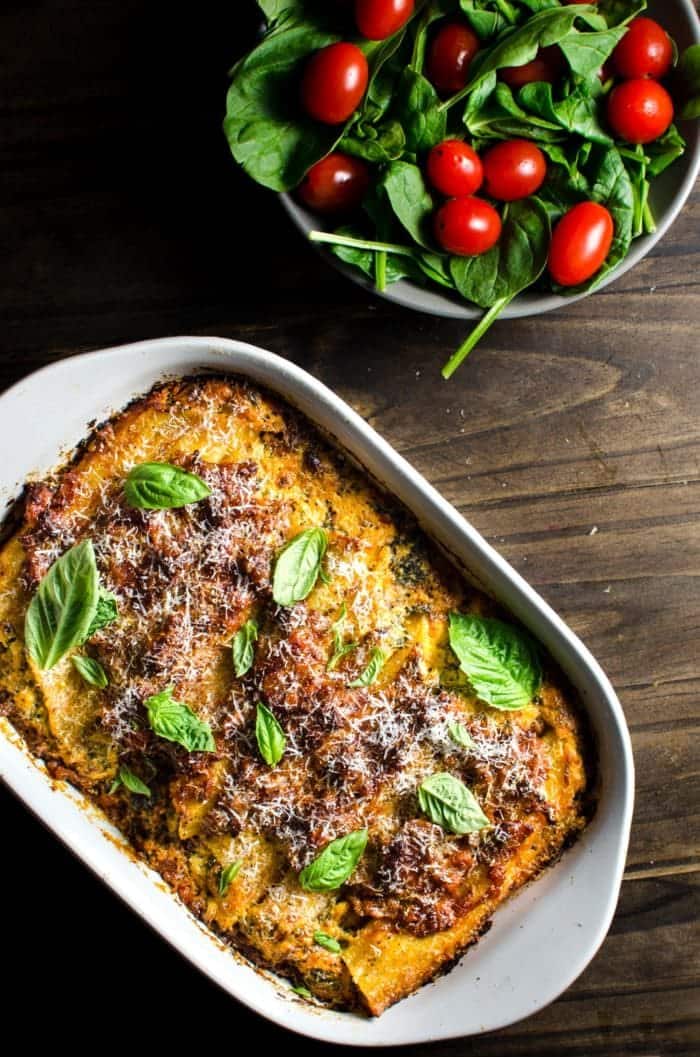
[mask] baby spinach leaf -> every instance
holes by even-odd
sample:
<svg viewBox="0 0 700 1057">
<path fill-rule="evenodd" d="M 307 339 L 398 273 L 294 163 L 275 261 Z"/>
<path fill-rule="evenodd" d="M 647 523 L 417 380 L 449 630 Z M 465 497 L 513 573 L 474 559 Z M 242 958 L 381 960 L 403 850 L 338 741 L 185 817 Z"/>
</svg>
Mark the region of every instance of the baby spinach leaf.
<svg viewBox="0 0 700 1057">
<path fill-rule="evenodd" d="M 356 679 L 347 684 L 349 688 L 353 688 L 368 687 L 374 683 L 386 662 L 386 656 L 380 648 L 374 647 L 371 652 L 369 661 L 365 668 Z"/>
<path fill-rule="evenodd" d="M 232 648 L 232 652 L 235 674 L 239 678 L 246 674 L 252 666 L 254 659 L 254 644 L 258 637 L 258 626 L 255 620 L 250 619 L 239 628 L 234 637 Z"/>
<path fill-rule="evenodd" d="M 594 5 L 568 5 L 548 8 L 538 11 L 523 24 L 502 35 L 491 48 L 486 50 L 483 58 L 478 64 L 473 63 L 474 71 L 465 88 L 451 97 L 442 104 L 443 109 L 449 108 L 478 89 L 485 82 L 495 87 L 495 75 L 501 68 L 525 65 L 536 57 L 539 48 L 557 44 L 573 31 L 576 20 L 580 19 L 593 28 L 604 31 L 608 25 L 598 13 Z"/>
<path fill-rule="evenodd" d="M 420 807 L 430 820 L 448 832 L 460 835 L 478 831 L 490 824 L 474 795 L 459 779 L 446 772 L 441 772 L 426 778 L 418 788 L 418 798 Z"/>
<path fill-rule="evenodd" d="M 263 759 L 270 767 L 274 767 L 280 762 L 286 747 L 286 739 L 283 731 L 279 723 L 271 711 L 263 703 L 258 703 L 256 711 L 256 737 L 258 748 Z"/>
<path fill-rule="evenodd" d="M 482 139 L 505 139 L 515 137 L 534 139 L 540 144 L 566 140 L 566 133 L 558 120 L 549 120 L 522 108 L 516 100 L 510 87 L 500 81 L 483 104 L 479 103 L 478 94 L 469 97 L 463 119 L 470 136 Z"/>
<path fill-rule="evenodd" d="M 100 589 L 93 545 L 89 539 L 73 546 L 54 562 L 42 580 L 28 608 L 25 620 L 25 644 L 30 657 L 41 670 L 51 669 L 73 647 L 85 641 L 92 626 L 97 610 Z"/>
<path fill-rule="evenodd" d="M 598 7 L 599 11 L 609 26 L 625 25 L 647 8 L 647 0 L 599 0 Z"/>
<path fill-rule="evenodd" d="M 302 888 L 315 892 L 332 891 L 342 886 L 351 876 L 364 852 L 368 838 L 368 829 L 361 829 L 336 839 L 329 843 L 317 857 L 300 872 L 299 881 Z"/>
<path fill-rule="evenodd" d="M 610 252 L 603 266 L 595 276 L 586 283 L 579 286 L 555 289 L 566 296 L 595 288 L 605 275 L 609 274 L 627 254 L 632 240 L 634 216 L 634 193 L 630 176 L 618 150 L 613 147 L 606 150 L 596 148 L 592 153 L 587 172 L 590 184 L 590 197 L 606 207 L 611 213 L 614 224 L 614 234 Z"/>
<path fill-rule="evenodd" d="M 690 120 L 700 117 L 700 44 L 694 44 L 685 49 L 680 58 L 678 65 L 678 77 L 685 101 L 679 115 L 682 120 Z"/>
<path fill-rule="evenodd" d="M 163 509 L 178 508 L 198 502 L 211 495 L 211 488 L 197 475 L 186 471 L 173 464 L 152 462 L 134 466 L 126 478 L 124 485 L 124 494 L 129 506 L 139 509 Z"/>
<path fill-rule="evenodd" d="M 510 299 L 537 279 L 545 268 L 549 246 L 549 221 L 542 205 L 535 197 L 511 203 L 506 214 L 501 237 L 496 245 L 487 253 L 474 257 L 451 257 L 450 270 L 456 286 L 463 297 L 486 309 L 504 299 Z"/>
<path fill-rule="evenodd" d="M 519 93 L 519 101 L 525 109 L 549 122 L 558 123 L 562 128 L 583 138 L 604 145 L 611 145 L 613 141 L 599 123 L 597 101 L 585 85 L 580 84 L 575 87 L 558 102 L 554 102 L 551 83 L 536 82 L 524 86 Z"/>
<path fill-rule="evenodd" d="M 430 236 L 434 203 L 419 166 L 403 161 L 391 163 L 384 175 L 382 183 L 393 211 L 402 225 L 420 246 L 430 249 Z"/>
<path fill-rule="evenodd" d="M 405 132 L 406 150 L 414 152 L 427 151 L 445 138 L 447 114 L 440 106 L 440 100 L 432 84 L 420 73 L 408 66 L 402 74 L 397 90 L 395 113 Z"/>
<path fill-rule="evenodd" d="M 187 704 L 180 702 L 173 698 L 172 687 L 151 696 L 145 702 L 149 724 L 154 733 L 163 739 L 179 744 L 189 752 L 216 752 L 216 744 L 209 724 L 199 718 Z"/>
<path fill-rule="evenodd" d="M 266 36 L 260 44 L 235 67 L 227 98 L 224 129 L 234 159 L 259 183 L 275 191 L 287 191 L 297 186 L 308 169 L 330 151 L 343 134 L 343 127 L 323 125 L 304 115 L 299 105 L 298 86 L 305 62 L 311 53 L 340 39 L 338 34 L 328 29 L 323 21 L 309 18 L 303 13 L 294 13 L 274 32 Z"/>
<path fill-rule="evenodd" d="M 121 785 L 134 794 L 151 798 L 151 789 L 138 776 L 125 765 L 122 765 L 109 791 L 110 795 L 114 793 Z"/>
<path fill-rule="evenodd" d="M 338 230 L 337 235 L 351 239 L 358 244 L 350 245 L 335 242 L 328 238 L 330 251 L 345 263 L 358 269 L 371 279 L 375 279 L 375 260 L 378 250 L 367 248 L 366 241 L 356 229 L 346 226 Z M 385 250 L 386 256 L 386 283 L 390 284 L 404 278 L 410 278 L 415 281 L 421 281 L 421 275 L 412 253 L 407 256 L 398 256 Z"/>
<path fill-rule="evenodd" d="M 359 125 L 355 125 L 342 139 L 338 145 L 338 149 L 353 156 L 361 158 L 375 164 L 381 164 L 399 159 L 403 154 L 406 148 L 406 139 L 403 128 L 398 121 L 391 120 L 375 126 L 370 124 L 365 130 Z"/>
<path fill-rule="evenodd" d="M 74 666 L 84 681 L 93 686 L 100 689 L 106 688 L 109 683 L 108 677 L 102 665 L 95 659 L 87 656 L 76 654 L 71 659 Z"/>
<path fill-rule="evenodd" d="M 320 528 L 311 528 L 301 532 L 290 541 L 280 550 L 275 563 L 272 585 L 273 600 L 280 606 L 290 606 L 305 599 L 314 587 L 320 574 L 328 540 L 326 532 Z"/>
<path fill-rule="evenodd" d="M 476 694 L 483 701 L 500 710 L 518 710 L 530 704 L 540 688 L 542 677 L 538 655 L 532 640 L 521 630 L 496 618 L 488 618 L 475 615 L 451 613 L 449 625 L 450 645 Z"/>
<path fill-rule="evenodd" d="M 582 78 L 598 77 L 600 70 L 626 32 L 626 27 L 619 27 L 593 32 L 574 32 L 569 34 L 560 41 L 559 45 L 572 71 Z"/>
<path fill-rule="evenodd" d="M 341 944 L 336 939 L 321 931 L 316 931 L 313 936 L 314 942 L 330 952 L 338 954 L 342 952 Z"/>
<path fill-rule="evenodd" d="M 491 250 L 477 257 L 451 257 L 450 271 L 456 287 L 463 297 L 488 310 L 466 340 L 443 367 L 442 376 L 449 379 L 507 304 L 521 291 L 535 282 L 545 269 L 549 250 L 550 226 L 547 210 L 539 200 L 535 197 L 512 202 L 506 211 L 500 239 Z"/>
<path fill-rule="evenodd" d="M 229 864 L 221 870 L 218 883 L 218 892 L 220 896 L 225 896 L 231 884 L 239 874 L 243 864 L 243 860 L 238 860 Z"/>
<path fill-rule="evenodd" d="M 647 169 L 648 174 L 653 177 L 657 176 L 683 154 L 686 148 L 686 143 L 676 126 L 672 124 L 663 136 L 644 146 L 645 153 L 650 159 Z"/>
</svg>

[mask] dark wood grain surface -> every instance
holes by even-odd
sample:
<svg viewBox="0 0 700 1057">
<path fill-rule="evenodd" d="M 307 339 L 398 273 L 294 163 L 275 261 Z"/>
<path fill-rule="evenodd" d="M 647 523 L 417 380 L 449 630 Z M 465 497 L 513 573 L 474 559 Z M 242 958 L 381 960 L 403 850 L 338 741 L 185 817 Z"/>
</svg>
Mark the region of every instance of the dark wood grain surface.
<svg viewBox="0 0 700 1057">
<path fill-rule="evenodd" d="M 165 334 L 200 333 L 239 337 L 261 344 L 301 364 L 345 397 L 520 569 L 594 650 L 620 692 L 632 733 L 638 773 L 636 816 L 620 904 L 611 932 L 591 966 L 561 999 L 534 1017 L 495 1035 L 408 1049 L 412 1057 L 552 1057 L 556 1055 L 697 1055 L 700 1050 L 700 782 L 699 746 L 700 515 L 700 196 L 696 193 L 666 239 L 640 266 L 604 292 L 547 317 L 498 325 L 451 384 L 442 383 L 437 368 L 463 335 L 463 326 L 399 310 L 374 299 L 332 272 L 290 227 L 274 200 L 235 173 L 219 130 L 226 69 L 255 29 L 244 2 L 173 5 L 154 0 L 4 0 L 0 19 L 0 388 L 43 364 L 91 348 Z M 177 1045 L 185 1025 L 220 1052 L 252 1031 L 257 1045 L 285 1050 L 291 1038 L 239 1007 L 170 952 L 64 851 L 7 793 L 1 792 L 4 919 L 22 927 L 3 942 L 4 1006 L 15 1013 L 25 1008 L 32 1042 L 71 1042 L 77 1053 L 88 1052 L 80 1012 L 97 1009 L 107 1037 L 132 1048 L 131 1009 L 146 1035 L 139 1047 Z M 309 1042 L 310 1055 L 330 1048 Z"/>
</svg>

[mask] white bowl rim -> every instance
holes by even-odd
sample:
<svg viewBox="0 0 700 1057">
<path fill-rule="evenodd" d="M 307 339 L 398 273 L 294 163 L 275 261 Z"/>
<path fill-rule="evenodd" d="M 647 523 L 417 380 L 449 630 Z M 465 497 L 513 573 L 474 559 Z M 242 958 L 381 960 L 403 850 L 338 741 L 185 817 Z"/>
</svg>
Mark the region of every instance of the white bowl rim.
<svg viewBox="0 0 700 1057">
<path fill-rule="evenodd" d="M 569 296 L 525 292 L 517 296 L 501 313 L 500 319 L 514 319 L 539 315 L 565 307 L 601 291 L 622 276 L 642 260 L 664 236 L 686 203 L 700 173 L 700 135 L 689 153 L 687 171 L 669 206 L 658 220 L 655 232 L 635 239 L 626 258 L 592 290 Z M 314 249 L 337 270 L 370 293 L 406 308 L 445 318 L 458 319 L 478 319 L 484 312 L 477 307 L 440 292 L 434 287 L 423 288 L 405 279 L 389 285 L 385 291 L 379 292 L 371 281 L 356 269 L 344 263 L 321 244 L 313 243 Z M 323 228 L 323 224 L 295 200 L 291 193 L 281 193 L 279 197 L 284 209 L 305 238 L 315 228 Z M 700 17 L 692 0 L 673 0 L 681 7 L 688 18 L 693 43 L 700 43 Z"/>
<path fill-rule="evenodd" d="M 35 422 L 42 401 L 63 415 L 82 416 L 81 401 L 91 409 L 74 442 L 84 436 L 89 418 L 102 418 L 126 403 L 120 395 L 94 405 L 91 385 L 100 380 L 111 394 L 115 379 L 138 395 L 159 379 L 212 370 L 244 375 L 278 392 L 339 438 L 338 443 L 366 462 L 371 473 L 381 466 L 388 490 L 398 495 L 424 521 L 433 516 L 432 535 L 449 546 L 450 533 L 471 556 L 470 571 L 499 597 L 510 591 L 509 605 L 515 616 L 529 624 L 573 679 L 571 664 L 581 676 L 573 681 L 589 708 L 597 701 L 605 722 L 595 730 L 603 750 L 612 756 L 595 817 L 577 844 L 555 865 L 498 911 L 493 929 L 453 971 L 372 1020 L 295 1001 L 266 976 L 240 963 L 200 925 L 149 870 L 122 853 L 107 833 L 114 832 L 85 807 L 81 797 L 56 787 L 0 728 L 0 776 L 28 807 L 147 923 L 213 981 L 261 1015 L 300 1034 L 339 1044 L 373 1047 L 420 1043 L 496 1030 L 532 1014 L 562 993 L 586 967 L 606 936 L 616 905 L 627 851 L 634 799 L 634 768 L 629 735 L 620 703 L 605 674 L 578 637 L 460 514 L 338 396 L 299 367 L 267 351 L 240 341 L 210 337 L 173 337 L 118 346 L 61 360 L 33 373 L 0 395 L 0 436 L 5 428 L 18 452 L 17 427 Z M 589 886 L 601 883 L 601 862 L 606 876 L 602 891 L 586 911 L 576 906 L 576 916 L 592 915 L 591 933 L 570 931 L 579 946 L 539 987 L 529 978 L 519 982 L 497 1013 L 465 1028 L 464 1015 L 469 1010 L 457 991 L 446 1007 L 444 999 L 465 977 L 478 990 L 466 966 L 473 967 L 487 947 L 502 955 L 508 944 L 514 949 L 536 915 L 543 915 L 542 895 L 562 889 L 567 874 L 566 889 L 585 901 Z M 0 471 L 0 501 L 15 497 L 28 472 L 13 480 L 12 469 L 21 454 Z M 563 956 L 560 947 L 553 942 L 533 976 Z M 561 917 L 546 915 L 551 935 L 565 927 Z M 517 910 L 527 903 L 527 914 L 516 932 Z M 38 467 L 45 472 L 61 454 L 52 447 L 52 461 Z M 499 947 L 493 945 L 498 933 L 507 933 Z M 434 1020 L 425 1025 L 424 1006 Z M 420 513 L 410 497 L 425 504 Z"/>
</svg>

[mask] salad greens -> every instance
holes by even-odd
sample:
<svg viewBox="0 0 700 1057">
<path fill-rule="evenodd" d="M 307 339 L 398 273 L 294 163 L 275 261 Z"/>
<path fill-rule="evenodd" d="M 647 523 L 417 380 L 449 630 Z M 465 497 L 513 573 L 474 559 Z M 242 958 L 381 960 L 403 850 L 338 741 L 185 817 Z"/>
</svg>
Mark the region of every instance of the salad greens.
<svg viewBox="0 0 700 1057">
<path fill-rule="evenodd" d="M 358 40 L 351 21 L 338 7 L 309 0 L 258 0 L 269 27 L 261 43 L 233 68 L 224 126 L 233 156 L 256 181 L 276 191 L 293 191 L 312 166 L 336 148 L 369 164 L 373 182 L 353 222 L 310 233 L 311 241 L 328 245 L 336 257 L 371 280 L 379 291 L 403 278 L 482 308 L 485 315 L 442 371 L 447 379 L 512 299 L 527 288 L 573 295 L 593 289 L 626 257 L 633 239 L 656 230 L 649 200 L 650 181 L 681 155 L 686 145 L 676 126 L 643 148 L 615 140 L 605 119 L 605 105 L 613 82 L 600 74 L 633 19 L 645 9 L 647 0 L 600 0 L 596 3 L 564 3 L 559 0 L 417 0 L 413 16 L 398 32 L 382 41 Z M 523 138 L 533 141 L 547 157 L 547 178 L 535 195 L 499 208 L 503 225 L 499 243 L 480 257 L 451 256 L 436 244 L 431 227 L 438 202 L 423 177 L 427 152 L 447 137 L 467 140 L 477 152 L 506 139 Z M 323 125 L 303 114 L 297 87 L 306 62 L 317 49 L 349 37 L 363 50 L 370 70 L 365 98 L 343 126 Z M 593 278 L 577 287 L 558 288 L 546 271 L 552 228 L 566 211 L 582 201 L 594 201 L 608 208 L 614 223 L 614 239 L 607 260 Z M 465 87 L 442 99 L 426 75 L 426 53 L 432 25 L 445 16 L 466 21 L 482 44 L 471 63 Z M 541 49 L 557 45 L 562 72 L 555 84 L 543 81 L 512 87 L 500 78 L 500 70 L 532 62 Z M 700 45 L 682 55 L 677 76 L 684 86 L 682 117 L 700 116 Z M 310 565 L 309 583 L 314 582 L 322 550 L 317 539 L 317 553 Z M 290 604 L 297 594 L 293 589 L 280 604 Z"/>
</svg>

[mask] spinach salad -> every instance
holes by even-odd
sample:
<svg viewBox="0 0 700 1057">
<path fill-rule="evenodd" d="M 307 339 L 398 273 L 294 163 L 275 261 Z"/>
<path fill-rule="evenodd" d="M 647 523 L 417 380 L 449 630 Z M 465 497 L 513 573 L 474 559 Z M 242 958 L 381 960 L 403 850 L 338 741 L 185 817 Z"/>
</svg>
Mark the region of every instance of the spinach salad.
<svg viewBox="0 0 700 1057">
<path fill-rule="evenodd" d="M 261 42 L 232 68 L 224 128 L 234 158 L 255 181 L 277 192 L 292 192 L 321 219 L 309 238 L 370 279 L 379 292 L 403 278 L 482 308 L 484 315 L 442 370 L 449 377 L 513 298 L 525 290 L 575 295 L 594 289 L 626 256 L 634 239 L 656 230 L 649 198 L 650 183 L 682 154 L 686 146 L 673 117 L 694 118 L 700 113 L 700 44 L 680 57 L 663 27 L 643 15 L 647 0 L 613 0 L 564 4 L 554 0 L 371 0 L 331 4 L 312 0 L 257 0 L 268 25 Z"/>
</svg>

